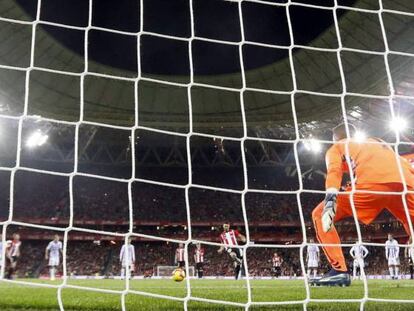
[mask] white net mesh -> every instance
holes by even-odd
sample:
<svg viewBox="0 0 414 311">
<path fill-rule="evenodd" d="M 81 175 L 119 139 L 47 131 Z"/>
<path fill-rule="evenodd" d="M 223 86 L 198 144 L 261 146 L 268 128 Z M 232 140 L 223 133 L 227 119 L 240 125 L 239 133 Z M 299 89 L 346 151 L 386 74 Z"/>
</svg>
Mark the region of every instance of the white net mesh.
<svg viewBox="0 0 414 311">
<path fill-rule="evenodd" d="M 290 1 L 231 0 L 237 8 L 240 36 L 238 41 L 207 38 L 196 34 L 193 1 L 189 0 L 190 28 L 190 37 L 180 37 L 146 30 L 145 13 L 147 2 L 140 0 L 140 31 L 125 31 L 95 26 L 93 20 L 94 0 L 88 0 L 87 26 L 78 26 L 42 20 L 42 0 L 38 0 L 35 19 L 31 21 L 1 16 L 0 21 L 9 25 L 24 25 L 29 34 L 24 43 L 30 45 L 30 55 L 27 65 L 0 63 L 0 69 L 15 71 L 25 74 L 23 113 L 16 115 L 1 114 L 1 119 L 17 121 L 17 148 L 15 165 L 11 167 L 2 166 L 0 170 L 10 172 L 10 200 L 8 218 L 1 222 L 4 244 L 10 226 L 22 226 L 56 231 L 63 234 L 63 269 L 62 282 L 58 285 L 34 283 L 21 280 L 1 280 L 5 282 L 56 288 L 60 310 L 65 309 L 62 297 L 62 289 L 69 288 L 119 294 L 121 298 L 122 310 L 126 310 L 125 298 L 128 293 L 181 301 L 186 311 L 190 301 L 237 306 L 247 310 L 253 306 L 292 304 L 303 306 L 304 311 L 311 302 L 330 303 L 339 301 L 334 294 L 331 299 L 312 299 L 307 277 L 303 279 L 307 294 L 303 300 L 289 301 L 257 302 L 253 300 L 247 250 L 253 248 L 296 249 L 300 251 L 300 268 L 304 275 L 306 270 L 304 256 L 308 241 L 306 223 L 301 195 L 305 193 L 324 195 L 325 191 L 306 189 L 299 177 L 299 188 L 295 191 L 254 189 L 250 186 L 246 152 L 248 141 L 259 141 L 263 143 L 287 144 L 292 147 L 297 176 L 302 176 L 299 150 L 303 142 L 309 142 L 301 133 L 304 125 L 299 123 L 297 109 L 297 94 L 316 96 L 340 102 L 342 120 L 347 124 L 350 114 L 346 97 L 388 101 L 391 119 L 397 116 L 395 100 L 414 101 L 413 93 L 396 91 L 395 79 L 393 75 L 396 65 L 389 62 L 399 62 L 400 68 L 411 65 L 414 52 L 409 45 L 412 40 L 412 26 L 406 34 L 401 30 L 400 44 L 389 40 L 390 32 L 384 22 L 384 15 L 390 16 L 404 25 L 404 19 L 414 18 L 414 12 L 407 1 L 391 5 L 389 1 L 380 1 L 374 10 L 361 0 L 360 6 L 348 6 L 337 0 L 330 6 Z M 201 242 L 205 245 L 220 247 L 220 243 L 201 241 L 193 237 L 190 204 L 190 189 L 196 188 L 240 195 L 244 229 L 247 241 L 241 246 L 246 270 L 246 301 L 240 302 L 224 301 L 193 296 L 191 278 L 186 279 L 186 297 L 180 298 L 131 289 L 131 280 L 126 277 L 124 290 L 97 289 L 70 284 L 67 268 L 67 251 L 70 233 L 75 230 L 87 234 L 105 235 L 113 238 L 120 237 L 126 241 L 130 236 L 180 244 L 182 240 L 134 232 L 133 197 L 133 186 L 135 182 L 175 188 L 185 191 L 188 238 L 184 241 L 186 252 L 186 275 L 191 275 L 188 264 L 190 243 Z M 185 142 L 188 177 L 186 184 L 172 183 L 136 177 L 137 165 L 135 156 L 131 157 L 131 178 L 117 178 L 86 172 L 79 167 L 79 157 L 83 147 L 80 143 L 81 126 L 93 126 L 129 132 L 130 144 L 130 154 L 136 155 L 137 132 L 141 130 L 182 138 Z M 22 171 L 61 176 L 69 179 L 70 212 L 68 225 L 64 227 L 28 223 L 14 220 L 15 177 L 17 173 Z M 79 176 L 119 182 L 127 184 L 129 208 L 128 221 L 129 227 L 126 233 L 110 232 L 76 226 L 74 222 L 74 179 Z M 252 243 L 246 207 L 246 196 L 250 193 L 255 193 L 296 196 L 302 233 L 301 243 L 293 245 Z M 210 186 L 193 181 L 191 145 L 193 136 L 239 143 L 243 173 L 243 189 L 238 189 Z M 24 144 L 24 123 L 29 121 L 74 126 L 73 168 L 66 172 L 27 167 L 22 160 L 22 151 Z M 188 100 L 188 132 L 184 133 L 140 123 L 139 106 L 139 85 L 141 81 L 185 89 Z M 132 126 L 95 122 L 85 117 L 86 107 L 87 80 L 92 77 L 112 79 L 133 84 L 134 112 Z M 48 73 L 70 77 L 79 82 L 80 101 L 79 114 L 70 120 L 40 116 L 29 105 L 33 75 Z M 194 126 L 194 104 L 196 88 L 230 92 L 239 97 L 242 133 L 239 137 L 206 133 Z M 245 104 L 248 91 L 289 97 L 293 128 L 291 137 L 287 139 L 255 137 L 250 134 Z M 188 46 L 189 81 L 167 81 L 160 75 L 143 75 L 142 42 L 148 38 L 160 38 L 182 42 Z M 93 31 L 122 35 L 136 41 L 136 55 L 137 73 L 134 77 L 106 67 L 106 72 L 97 70 L 95 61 L 90 60 L 90 36 Z M 279 82 L 281 91 L 273 88 L 274 79 L 267 87 L 256 86 L 255 79 L 247 69 L 244 49 L 246 45 L 263 48 L 279 49 L 285 51 L 289 60 L 284 69 L 291 73 L 292 88 L 285 87 L 285 82 Z M 270 10 L 276 8 L 285 12 L 289 44 L 280 44 L 250 41 L 245 34 L 244 12 L 253 4 Z M 338 47 L 296 44 L 290 11 L 299 7 L 320 10 L 333 15 L 333 29 L 327 36 L 334 36 Z M 220 44 L 235 48 L 240 75 L 209 77 L 195 75 L 194 45 L 201 43 Z M 71 67 L 61 59 L 71 58 L 63 52 L 56 66 L 44 64 L 54 64 L 53 56 L 47 54 L 48 61 L 44 63 L 36 50 L 46 53 L 41 44 L 44 34 L 38 31 L 40 26 L 55 27 L 60 30 L 76 30 L 83 40 L 82 60 L 77 60 L 79 67 L 74 70 L 64 70 Z M 379 35 L 374 41 L 358 42 L 344 45 L 342 37 L 347 36 L 340 24 L 360 20 L 365 14 L 378 19 Z M 348 52 L 374 58 L 385 65 L 375 75 L 388 86 L 389 90 L 383 90 L 383 85 L 368 84 L 362 89 L 357 87 L 365 73 L 347 69 L 355 59 L 346 58 Z M 362 311 L 367 301 L 392 302 L 397 300 L 370 297 L 366 275 L 363 271 L 363 297 L 339 300 L 343 302 L 359 303 Z M 370 243 L 364 242 L 356 215 L 355 206 L 351 204 L 359 243 L 372 246 L 383 246 L 383 243 Z M 328 71 L 337 77 L 339 88 L 332 85 L 331 80 L 321 68 L 331 67 L 334 62 L 338 66 Z M 268 68 L 256 74 L 268 76 L 282 75 L 283 68 Z M 395 131 L 396 141 L 388 144 L 398 153 L 400 145 L 410 145 L 401 141 L 399 132 Z M 413 229 L 405 199 L 404 206 L 411 234 Z M 341 10 L 346 10 L 350 16 L 340 21 L 337 14 Z M 307 71 L 315 71 L 321 75 L 302 78 Z M 3 249 L 1 276 L 5 273 L 5 249 Z M 351 174 L 352 187 L 351 198 L 355 192 L 355 177 Z M 370 45 L 383 44 L 383 50 L 370 49 Z M 20 57 L 18 52 L 4 51 L 7 55 L 14 54 L 16 58 Z M 395 194 L 407 194 L 409 190 L 404 183 L 404 192 Z M 366 25 L 359 24 L 358 27 L 374 30 Z M 399 302 L 414 303 L 411 298 Z M 318 140 L 328 145 L 331 141 Z M 305 53 L 295 54 L 301 48 Z M 344 248 L 354 244 L 342 244 Z M 397 162 L 402 175 L 401 163 Z"/>
</svg>

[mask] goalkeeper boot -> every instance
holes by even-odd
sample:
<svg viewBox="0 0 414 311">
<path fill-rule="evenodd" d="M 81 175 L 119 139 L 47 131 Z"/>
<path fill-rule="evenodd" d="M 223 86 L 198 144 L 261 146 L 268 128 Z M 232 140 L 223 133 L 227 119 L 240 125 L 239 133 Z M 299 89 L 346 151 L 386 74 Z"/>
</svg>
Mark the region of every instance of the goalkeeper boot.
<svg viewBox="0 0 414 311">
<path fill-rule="evenodd" d="M 332 269 L 326 274 L 318 279 L 314 279 L 310 280 L 310 285 L 313 286 L 340 286 L 344 287 L 346 286 L 350 286 L 351 282 L 351 280 L 350 276 L 348 272 L 338 271 L 334 269 Z"/>
</svg>

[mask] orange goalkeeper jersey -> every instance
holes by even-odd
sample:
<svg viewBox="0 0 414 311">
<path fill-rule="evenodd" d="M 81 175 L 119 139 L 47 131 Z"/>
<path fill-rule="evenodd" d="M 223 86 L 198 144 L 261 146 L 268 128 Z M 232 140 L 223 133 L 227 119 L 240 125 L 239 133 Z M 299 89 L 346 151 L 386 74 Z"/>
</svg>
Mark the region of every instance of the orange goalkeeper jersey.
<svg viewBox="0 0 414 311">
<path fill-rule="evenodd" d="M 343 173 L 349 173 L 347 162 L 346 144 L 349 146 L 349 163 L 351 163 L 354 176 L 357 185 L 368 184 L 403 183 L 398 168 L 397 159 L 400 160 L 405 181 L 409 187 L 414 187 L 414 170 L 408 161 L 401 157 L 396 155 L 392 148 L 380 139 L 374 138 L 368 138 L 366 142 L 360 143 L 353 140 L 344 139 L 335 143 L 326 153 L 327 176 L 326 181 L 326 189 L 333 188 L 339 189 L 341 185 Z"/>
</svg>

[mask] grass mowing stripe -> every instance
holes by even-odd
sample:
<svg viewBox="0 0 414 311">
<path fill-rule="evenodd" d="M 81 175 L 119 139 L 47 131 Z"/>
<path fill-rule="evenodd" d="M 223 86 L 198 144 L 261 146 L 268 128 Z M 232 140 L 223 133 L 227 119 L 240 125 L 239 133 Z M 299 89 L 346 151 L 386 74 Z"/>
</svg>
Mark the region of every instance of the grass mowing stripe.
<svg viewBox="0 0 414 311">
<path fill-rule="evenodd" d="M 37 287 L 12 283 L 0 282 L 0 311 L 41 311 L 58 310 L 57 298 L 57 290 L 53 288 Z M 121 310 L 121 295 L 88 291 L 69 288 L 63 288 L 62 295 L 65 310 L 72 311 L 108 311 Z M 253 302 L 292 301 L 299 301 L 306 298 L 306 294 L 303 280 L 251 280 Z M 192 296 L 196 297 L 243 303 L 247 302 L 247 291 L 245 281 L 223 280 L 191 280 Z M 414 299 L 414 281 L 408 280 L 369 280 L 369 298 L 402 299 Z M 131 289 L 149 293 L 166 295 L 176 297 L 185 297 L 186 291 L 185 282 L 175 283 L 170 280 L 153 280 L 130 280 Z M 127 294 L 126 299 L 127 311 L 144 310 L 163 310 L 174 311 L 183 310 L 183 302 L 134 294 Z M 363 297 L 363 282 L 355 281 L 349 288 L 337 288 L 311 287 L 311 299 L 359 299 Z M 123 290 L 125 285 L 123 280 L 70 280 L 71 285 L 82 286 L 114 290 Z M 359 304 L 346 302 L 326 303 L 311 302 L 308 305 L 308 310 L 328 311 L 333 310 L 355 311 L 359 310 Z M 368 301 L 365 310 L 371 311 L 396 310 L 405 311 L 414 310 L 414 303 L 382 302 L 376 302 Z M 242 310 L 242 308 L 194 301 L 190 301 L 188 305 L 190 310 L 214 311 L 223 310 Z M 250 310 L 303 310 L 303 304 L 296 305 L 285 305 L 271 306 L 255 305 Z M 27 279 L 23 280 L 35 283 L 59 285 L 61 281 L 51 282 L 42 280 Z"/>
</svg>

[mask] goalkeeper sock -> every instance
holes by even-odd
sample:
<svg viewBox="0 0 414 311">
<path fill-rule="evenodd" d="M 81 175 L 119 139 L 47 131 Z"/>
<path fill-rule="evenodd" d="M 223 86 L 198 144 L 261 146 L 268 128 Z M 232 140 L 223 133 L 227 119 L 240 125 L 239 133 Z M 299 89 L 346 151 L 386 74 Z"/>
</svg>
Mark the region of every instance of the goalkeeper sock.
<svg viewBox="0 0 414 311">
<path fill-rule="evenodd" d="M 51 280 L 55 280 L 55 269 L 56 268 L 52 267 L 50 269 L 50 278 Z"/>
<path fill-rule="evenodd" d="M 307 276 L 310 277 L 311 269 L 308 269 L 307 272 Z"/>
<path fill-rule="evenodd" d="M 324 203 L 322 202 L 312 211 L 312 218 L 315 226 L 316 236 L 319 242 L 323 244 L 339 244 L 336 246 L 323 247 L 325 253 L 331 267 L 336 270 L 343 272 L 347 272 L 347 268 L 345 259 L 343 254 L 342 247 L 340 247 L 341 242 L 338 234 L 334 225 L 329 232 L 324 232 L 322 222 L 322 212 L 324 208 Z"/>
<path fill-rule="evenodd" d="M 317 269 L 314 269 L 313 272 L 313 277 L 316 278 L 317 274 Z"/>
<path fill-rule="evenodd" d="M 125 268 L 122 268 L 121 271 L 121 278 L 123 279 L 125 276 Z"/>
<path fill-rule="evenodd" d="M 399 267 L 395 267 L 395 277 L 398 278 L 399 272 Z"/>
</svg>

